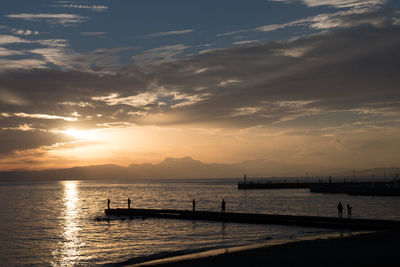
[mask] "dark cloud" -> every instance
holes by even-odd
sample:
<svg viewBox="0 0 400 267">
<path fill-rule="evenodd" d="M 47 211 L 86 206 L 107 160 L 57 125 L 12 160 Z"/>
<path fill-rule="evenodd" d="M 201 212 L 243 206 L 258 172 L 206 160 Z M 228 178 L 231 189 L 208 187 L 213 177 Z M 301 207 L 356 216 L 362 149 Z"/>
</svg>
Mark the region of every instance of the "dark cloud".
<svg viewBox="0 0 400 267">
<path fill-rule="evenodd" d="M 20 150 L 31 149 L 43 146 L 49 146 L 54 144 L 58 142 L 66 141 L 70 141 L 72 139 L 61 135 L 42 131 L 35 130 L 31 131 L 11 130 L 2 130 L 0 133 L 0 139 L 2 144 L 0 147 L 0 155 L 4 155 L 12 152 Z"/>
</svg>

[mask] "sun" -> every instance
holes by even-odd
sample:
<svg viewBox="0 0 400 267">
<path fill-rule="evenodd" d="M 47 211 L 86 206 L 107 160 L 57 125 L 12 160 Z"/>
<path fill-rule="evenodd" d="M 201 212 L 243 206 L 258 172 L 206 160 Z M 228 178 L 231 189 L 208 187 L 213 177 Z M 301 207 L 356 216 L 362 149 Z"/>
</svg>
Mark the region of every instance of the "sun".
<svg viewBox="0 0 400 267">
<path fill-rule="evenodd" d="M 70 128 L 62 132 L 67 135 L 75 138 L 81 140 L 95 140 L 96 138 L 96 131 L 94 130 L 81 130 Z"/>
</svg>

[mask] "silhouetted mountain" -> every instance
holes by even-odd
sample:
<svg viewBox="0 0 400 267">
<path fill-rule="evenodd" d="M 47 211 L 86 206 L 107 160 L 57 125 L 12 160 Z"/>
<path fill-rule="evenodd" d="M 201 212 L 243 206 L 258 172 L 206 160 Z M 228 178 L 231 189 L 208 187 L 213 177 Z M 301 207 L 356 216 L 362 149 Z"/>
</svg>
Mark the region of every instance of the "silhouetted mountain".
<svg viewBox="0 0 400 267">
<path fill-rule="evenodd" d="M 63 180 L 86 179 L 118 179 L 129 178 L 130 174 L 126 167 L 123 167 L 111 164 L 106 165 L 101 165 L 81 167 L 76 167 L 64 169 L 52 169 L 37 171 L 20 171 L 0 172 L 0 180 Z"/>
<path fill-rule="evenodd" d="M 111 164 L 69 168 L 63 169 L 53 169 L 37 171 L 22 171 L 0 172 L 0 180 L 4 181 L 21 180 L 47 180 L 98 179 L 116 180 L 121 179 L 169 179 L 196 178 L 241 178 L 243 173 L 247 173 L 249 178 L 255 177 L 286 176 L 305 176 L 306 170 L 315 169 L 309 166 L 287 164 L 266 160 L 251 160 L 235 164 L 228 164 L 206 163 L 187 157 L 182 158 L 168 158 L 157 164 L 152 164 L 148 163 L 142 164 L 132 164 L 126 167 Z M 356 176 L 370 176 L 374 174 L 382 177 L 385 170 L 388 177 L 400 172 L 400 168 L 375 168 L 377 169 L 360 170 L 356 171 Z M 352 171 L 336 173 L 332 172 L 327 175 L 335 176 L 352 176 Z"/>
</svg>

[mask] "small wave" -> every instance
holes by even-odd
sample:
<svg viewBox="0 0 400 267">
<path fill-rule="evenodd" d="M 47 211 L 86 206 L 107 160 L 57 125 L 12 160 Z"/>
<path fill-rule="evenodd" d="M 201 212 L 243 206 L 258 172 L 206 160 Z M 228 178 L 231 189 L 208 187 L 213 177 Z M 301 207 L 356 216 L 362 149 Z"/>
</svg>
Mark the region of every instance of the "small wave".
<svg viewBox="0 0 400 267">
<path fill-rule="evenodd" d="M 175 251 L 165 251 L 158 253 L 146 256 L 135 257 L 122 262 L 105 264 L 102 266 L 106 267 L 123 266 L 141 263 L 161 259 L 190 254 L 195 253 L 205 252 L 206 251 L 218 249 L 229 248 L 226 246 L 210 246 L 212 247 L 207 247 L 195 249 L 191 249 Z"/>
<path fill-rule="evenodd" d="M 129 220 L 142 219 L 142 217 L 138 216 L 98 216 L 91 219 L 98 222 L 105 221 L 110 221 L 117 220 L 121 221 L 122 220 Z"/>
</svg>

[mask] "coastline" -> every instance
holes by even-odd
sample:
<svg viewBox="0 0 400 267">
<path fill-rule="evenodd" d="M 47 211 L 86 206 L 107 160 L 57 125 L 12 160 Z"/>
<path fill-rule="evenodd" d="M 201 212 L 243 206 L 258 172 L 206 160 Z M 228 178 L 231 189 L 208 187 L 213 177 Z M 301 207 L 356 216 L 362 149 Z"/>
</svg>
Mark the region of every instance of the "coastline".
<svg viewBox="0 0 400 267">
<path fill-rule="evenodd" d="M 294 241 L 280 241 L 237 247 L 218 249 L 183 255 L 168 257 L 130 265 L 131 267 L 146 266 L 162 266 L 166 267 L 173 266 L 265 266 L 364 266 L 399 266 L 398 249 L 398 244 L 400 244 L 400 232 L 390 231 L 381 231 L 379 232 L 364 232 L 339 234 L 335 234 L 306 238 Z"/>
</svg>

